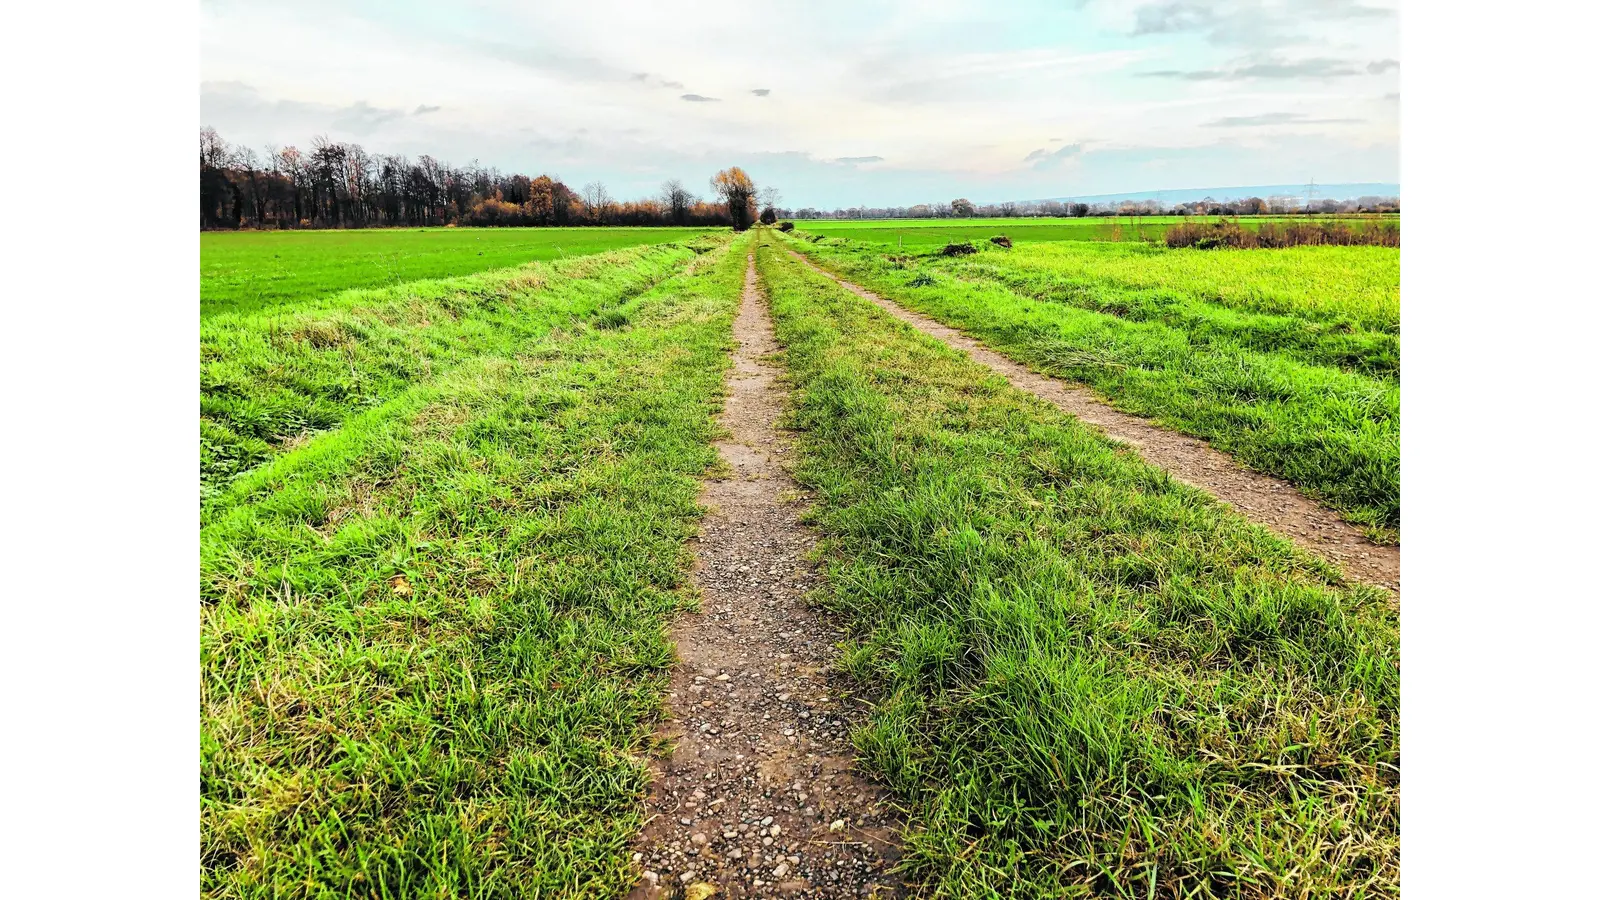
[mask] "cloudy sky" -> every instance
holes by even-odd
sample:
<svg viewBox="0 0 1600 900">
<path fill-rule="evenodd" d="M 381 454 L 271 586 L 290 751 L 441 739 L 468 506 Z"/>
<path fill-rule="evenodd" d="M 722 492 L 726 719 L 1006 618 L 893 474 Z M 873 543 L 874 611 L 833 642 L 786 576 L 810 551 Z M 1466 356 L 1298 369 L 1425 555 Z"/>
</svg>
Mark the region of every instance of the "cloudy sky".
<svg viewBox="0 0 1600 900">
<path fill-rule="evenodd" d="M 1398 182 L 1399 101 L 1398 18 L 1390 0 L 1212 0 L 1208 2 L 940 2 L 673 3 L 591 0 L 539 3 L 502 0 L 421 4 L 372 0 L 203 0 L 201 27 L 201 118 L 234 144 L 308 144 L 313 134 L 361 142 L 367 149 L 558 176 L 574 186 L 600 179 L 621 199 L 653 194 L 663 178 L 676 177 L 700 192 L 715 169 L 742 164 L 758 182 L 780 186 L 787 206 L 902 205 L 960 196 L 987 201 L 1180 188 L 1305 182 Z"/>
</svg>

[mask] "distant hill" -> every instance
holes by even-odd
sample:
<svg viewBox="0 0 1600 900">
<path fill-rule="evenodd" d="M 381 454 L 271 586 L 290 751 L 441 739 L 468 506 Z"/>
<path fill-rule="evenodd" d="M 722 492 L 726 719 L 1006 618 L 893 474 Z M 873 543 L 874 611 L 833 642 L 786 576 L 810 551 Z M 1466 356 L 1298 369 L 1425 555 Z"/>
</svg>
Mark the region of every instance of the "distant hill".
<svg viewBox="0 0 1600 900">
<path fill-rule="evenodd" d="M 1306 184 L 1280 184 L 1272 185 L 1171 189 L 1111 194 L 1064 196 L 1045 198 L 1034 202 L 1053 201 L 1115 204 L 1125 201 L 1161 200 L 1166 203 L 1186 203 L 1202 200 L 1208 197 L 1220 201 L 1259 197 L 1264 199 L 1276 195 L 1304 197 L 1306 193 Z M 1396 183 L 1318 183 L 1316 187 L 1316 199 L 1346 200 L 1367 196 L 1400 196 L 1400 186 Z"/>
</svg>

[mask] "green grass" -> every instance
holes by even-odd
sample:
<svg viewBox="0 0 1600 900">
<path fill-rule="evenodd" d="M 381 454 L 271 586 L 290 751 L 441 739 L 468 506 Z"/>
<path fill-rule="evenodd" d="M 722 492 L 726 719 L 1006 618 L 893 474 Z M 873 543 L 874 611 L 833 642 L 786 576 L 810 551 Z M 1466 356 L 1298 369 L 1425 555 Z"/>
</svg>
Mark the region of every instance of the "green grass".
<svg viewBox="0 0 1600 900">
<path fill-rule="evenodd" d="M 1282 477 L 1332 506 L 1379 540 L 1395 540 L 1400 527 L 1399 422 L 1398 250 L 1378 247 L 1308 247 L 1285 250 L 1201 251 L 1090 243 L 1039 244 L 1004 251 L 994 247 L 962 259 L 885 253 L 883 246 L 831 239 L 815 243 L 793 237 L 788 243 L 853 281 L 975 336 L 996 350 L 1048 374 L 1090 384 L 1118 407 L 1206 440 L 1253 468 Z"/>
<path fill-rule="evenodd" d="M 242 477 L 201 510 L 201 891 L 206 897 L 611 897 L 632 883 L 627 843 L 641 825 L 649 734 L 674 657 L 664 628 L 688 604 L 686 540 L 696 526 L 698 478 L 715 461 L 712 439 L 745 264 L 724 245 L 614 310 L 617 314 L 491 345 L 403 391 L 380 416 L 361 416 Z M 519 309 L 515 280 L 484 288 Z"/>
<path fill-rule="evenodd" d="M 1111 217 L 837 220 L 795 220 L 796 228 L 812 234 L 888 244 L 918 251 L 952 242 L 986 242 L 993 236 L 1004 235 L 1017 242 L 1094 241 L 1122 241 L 1159 240 L 1168 226 L 1187 220 L 1177 216 Z M 1257 227 L 1263 222 L 1304 222 L 1306 217 L 1240 217 L 1245 227 Z M 1398 222 L 1397 215 L 1383 219 Z"/>
<path fill-rule="evenodd" d="M 794 389 L 792 423 L 799 431 L 799 478 L 815 492 L 828 576 L 819 597 L 853 630 L 844 663 L 878 701 L 857 747 L 910 808 L 907 867 L 938 897 L 1398 897 L 1398 617 L 1376 590 L 1335 585 L 1326 566 L 970 361 L 794 262 L 770 236 L 757 257 Z"/>
<path fill-rule="evenodd" d="M 242 472 L 267 461 L 315 433 L 337 427 L 356 415 L 378 409 L 409 387 L 487 352 L 504 352 L 556 329 L 597 316 L 614 325 L 624 321 L 617 307 L 677 271 L 683 263 L 719 240 L 706 236 L 692 242 L 639 247 L 449 279 L 416 281 L 393 287 L 361 289 L 245 313 L 226 313 L 204 318 L 201 323 L 200 420 L 202 494 L 208 496 Z"/>
<path fill-rule="evenodd" d="M 1396 248 L 1365 246 L 1341 247 L 1298 247 L 1256 252 L 1242 251 L 1195 252 L 1135 243 L 1052 242 L 1031 244 L 1008 252 L 992 247 L 976 256 L 934 259 L 1014 279 L 1053 293 L 1050 300 L 1101 305 L 1093 295 L 1108 293 L 1219 307 L 1231 312 L 1264 314 L 1319 325 L 1332 332 L 1367 331 L 1396 336 L 1400 333 L 1400 254 Z"/>
<path fill-rule="evenodd" d="M 586 255 L 638 245 L 689 239 L 705 230 L 686 228 L 435 228 L 256 232 L 206 232 L 201 234 L 201 315 L 252 310 L 328 295 L 344 290 L 471 274 L 530 262 Z"/>
</svg>

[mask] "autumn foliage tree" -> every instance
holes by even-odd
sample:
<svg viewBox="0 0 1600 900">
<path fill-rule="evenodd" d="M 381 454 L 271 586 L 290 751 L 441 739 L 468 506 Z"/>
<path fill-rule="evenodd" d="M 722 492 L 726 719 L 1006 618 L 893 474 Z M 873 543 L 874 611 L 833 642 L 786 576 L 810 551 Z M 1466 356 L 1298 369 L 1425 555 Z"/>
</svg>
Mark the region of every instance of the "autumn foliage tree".
<svg viewBox="0 0 1600 900">
<path fill-rule="evenodd" d="M 726 205 L 735 230 L 745 230 L 755 221 L 755 209 L 756 187 L 753 181 L 741 168 L 735 166 L 719 171 L 711 180 L 711 186 L 714 192 Z"/>
</svg>

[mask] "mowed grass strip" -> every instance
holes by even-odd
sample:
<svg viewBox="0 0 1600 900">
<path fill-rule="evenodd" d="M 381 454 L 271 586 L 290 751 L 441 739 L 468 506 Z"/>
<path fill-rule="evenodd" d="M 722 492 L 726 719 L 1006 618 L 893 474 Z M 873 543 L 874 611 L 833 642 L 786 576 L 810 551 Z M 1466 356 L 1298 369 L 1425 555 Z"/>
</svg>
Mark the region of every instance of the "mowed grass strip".
<svg viewBox="0 0 1600 900">
<path fill-rule="evenodd" d="M 552 263 L 539 263 L 454 279 L 412 282 L 394 287 L 346 292 L 333 302 L 293 304 L 255 313 L 212 316 L 201 321 L 200 422 L 202 496 L 209 497 L 239 474 L 263 463 L 314 433 L 338 427 L 354 415 L 386 404 L 403 391 L 478 356 L 506 352 L 553 329 L 595 317 L 600 324 L 621 324 L 615 309 L 680 269 L 687 260 L 727 240 L 704 236 L 691 243 L 640 247 Z"/>
<path fill-rule="evenodd" d="M 909 806 L 907 873 L 936 897 L 1397 897 L 1399 786 L 1397 613 L 1370 587 L 1337 587 L 1327 567 L 957 353 L 799 265 L 769 236 L 757 257 L 792 382 L 799 479 L 814 491 L 827 578 L 818 596 L 853 632 L 843 662 L 876 702 L 869 725 L 856 735 L 864 758 Z"/>
<path fill-rule="evenodd" d="M 745 259 L 723 247 L 636 299 L 615 325 L 582 324 L 464 364 L 419 389 L 405 411 L 338 435 L 337 449 L 295 466 L 298 450 L 275 463 L 252 494 L 204 509 L 201 539 L 201 890 L 206 897 L 610 897 L 632 881 L 627 842 L 640 825 L 649 736 L 673 658 L 665 626 L 688 602 L 686 541 L 696 525 L 698 478 L 715 460 L 713 439 Z"/>
<path fill-rule="evenodd" d="M 893 254 L 857 242 L 788 240 L 788 244 L 846 278 L 983 341 L 994 350 L 1045 373 L 1091 385 L 1117 407 L 1203 439 L 1252 468 L 1281 477 L 1331 506 L 1378 541 L 1397 541 L 1400 527 L 1398 338 L 1351 342 L 1350 368 L 1314 361 L 1318 354 L 1337 352 L 1337 339 L 1297 349 L 1292 336 L 1273 346 L 1271 324 L 1226 312 L 1205 298 L 1210 283 L 1239 294 L 1254 265 L 1259 294 L 1272 294 L 1281 282 L 1265 258 L 1286 254 L 1312 262 L 1311 272 L 1328 259 L 1398 274 L 1391 248 L 1339 247 L 1236 251 L 1085 249 L 1083 254 L 1113 260 L 1105 285 L 1096 285 L 1093 264 L 1081 264 L 1059 280 L 1009 261 L 1034 258 L 1028 250 L 980 252 L 966 265 Z M 1126 287 L 1127 256 L 1148 255 L 1151 268 L 1187 273 L 1167 277 L 1166 284 L 1186 286 L 1145 291 Z M 1023 294 L 996 275 L 1007 271 L 1036 285 Z M 1042 292 L 1056 289 L 1087 298 L 1071 303 L 1038 298 Z M 1289 331 L 1300 336 L 1337 332 L 1337 328 L 1307 325 Z M 1298 281 L 1282 294 L 1302 297 L 1315 288 Z M 1392 362 L 1394 373 L 1368 373 L 1357 368 L 1387 369 Z"/>
<path fill-rule="evenodd" d="M 327 297 L 347 289 L 390 286 L 410 281 L 461 276 L 494 269 L 605 252 L 631 246 L 689 240 L 706 231 L 693 228 L 584 227 L 580 228 L 455 228 L 205 232 L 201 234 L 201 318 L 217 313 L 253 311 L 286 303 L 301 303 Z"/>
</svg>

